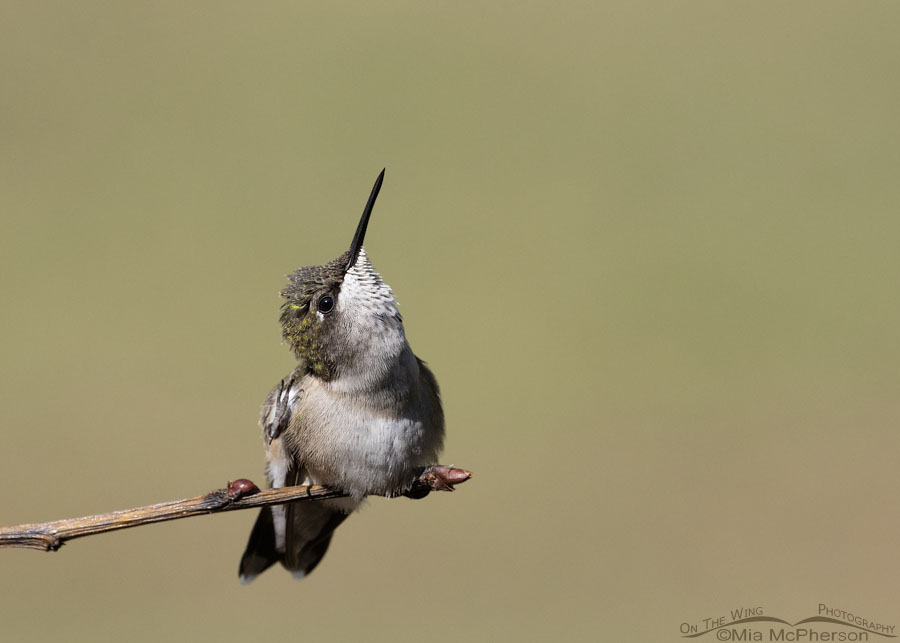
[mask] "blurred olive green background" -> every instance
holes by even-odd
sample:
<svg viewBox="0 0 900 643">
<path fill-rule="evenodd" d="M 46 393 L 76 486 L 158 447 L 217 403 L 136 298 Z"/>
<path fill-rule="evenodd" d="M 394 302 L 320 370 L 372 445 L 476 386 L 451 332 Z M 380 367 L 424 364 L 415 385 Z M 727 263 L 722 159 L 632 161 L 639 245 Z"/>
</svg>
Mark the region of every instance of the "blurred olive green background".
<svg viewBox="0 0 900 643">
<path fill-rule="evenodd" d="M 433 366 L 443 389 L 449 430 L 443 461 L 473 469 L 475 479 L 457 492 L 417 501 L 375 499 L 342 527 L 321 567 L 303 583 L 274 568 L 249 587 L 238 585 L 235 570 L 256 512 L 191 519 L 75 541 L 58 554 L 0 550 L 0 635 L 10 641 L 302 640 L 676 640 L 680 625 L 750 604 L 790 621 L 813 615 L 822 601 L 889 623 L 900 623 L 898 391 L 900 387 L 900 216 L 900 57 L 896 3 L 489 3 L 3 2 L 0 14 L 0 470 L 4 480 L 0 524 L 51 520 L 195 495 L 237 477 L 264 478 L 256 411 L 267 392 L 293 365 L 276 323 L 283 275 L 298 266 L 329 261 L 347 247 L 376 173 L 386 165 L 386 181 L 366 240 L 371 257 L 399 298 L 413 348 Z"/>
</svg>

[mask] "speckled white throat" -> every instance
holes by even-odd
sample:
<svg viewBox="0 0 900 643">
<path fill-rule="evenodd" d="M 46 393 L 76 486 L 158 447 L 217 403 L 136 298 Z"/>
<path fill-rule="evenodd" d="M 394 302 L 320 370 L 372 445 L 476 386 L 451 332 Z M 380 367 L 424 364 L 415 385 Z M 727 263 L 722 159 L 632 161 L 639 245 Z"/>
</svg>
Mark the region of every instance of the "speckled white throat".
<svg viewBox="0 0 900 643">
<path fill-rule="evenodd" d="M 391 288 L 374 269 L 365 249 L 361 248 L 356 263 L 345 275 L 337 301 L 337 310 L 347 327 L 345 352 L 353 355 L 353 363 L 329 384 L 333 391 L 347 392 L 366 390 L 388 375 L 387 369 L 393 366 L 396 359 L 409 350 L 399 310 Z"/>
</svg>

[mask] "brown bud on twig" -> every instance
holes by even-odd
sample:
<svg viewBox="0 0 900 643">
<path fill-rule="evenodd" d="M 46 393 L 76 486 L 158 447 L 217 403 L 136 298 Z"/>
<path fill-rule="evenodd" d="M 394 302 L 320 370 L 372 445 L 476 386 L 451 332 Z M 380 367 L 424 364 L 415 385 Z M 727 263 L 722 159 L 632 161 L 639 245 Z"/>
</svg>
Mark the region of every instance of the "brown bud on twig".
<svg viewBox="0 0 900 643">
<path fill-rule="evenodd" d="M 454 485 L 464 483 L 472 477 L 472 473 L 464 469 L 455 468 L 451 465 L 434 465 L 425 469 L 419 477 L 419 480 L 428 486 L 431 490 L 442 491 L 454 491 Z"/>
<path fill-rule="evenodd" d="M 232 496 L 233 500 L 237 500 L 254 494 L 259 492 L 260 490 L 255 483 L 245 478 L 241 478 L 234 481 L 230 481 L 227 488 L 230 496 Z"/>
</svg>

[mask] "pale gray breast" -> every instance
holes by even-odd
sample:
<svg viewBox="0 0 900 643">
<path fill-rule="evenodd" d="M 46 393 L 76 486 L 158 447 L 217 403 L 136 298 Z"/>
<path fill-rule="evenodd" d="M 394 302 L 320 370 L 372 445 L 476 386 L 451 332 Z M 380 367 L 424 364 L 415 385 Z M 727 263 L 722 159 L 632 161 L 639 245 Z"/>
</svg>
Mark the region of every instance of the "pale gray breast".
<svg viewBox="0 0 900 643">
<path fill-rule="evenodd" d="M 435 463 L 443 441 L 443 417 L 436 385 L 430 373 L 410 352 L 413 362 L 399 362 L 406 371 L 388 380 L 389 386 L 366 392 L 348 392 L 310 376 L 303 383 L 304 394 L 298 400 L 291 428 L 290 446 L 301 466 L 316 480 L 342 488 L 358 497 L 371 494 L 383 495 L 402 492 L 411 483 L 415 468 Z"/>
</svg>

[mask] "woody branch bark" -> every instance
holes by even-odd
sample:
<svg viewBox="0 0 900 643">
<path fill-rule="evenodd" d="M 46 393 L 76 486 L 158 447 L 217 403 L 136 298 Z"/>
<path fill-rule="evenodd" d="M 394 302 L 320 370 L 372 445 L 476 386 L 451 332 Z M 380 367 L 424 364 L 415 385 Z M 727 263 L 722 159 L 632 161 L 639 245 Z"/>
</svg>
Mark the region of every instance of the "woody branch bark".
<svg viewBox="0 0 900 643">
<path fill-rule="evenodd" d="M 12 547 L 36 549 L 46 551 L 56 551 L 68 540 L 94 534 L 189 517 L 294 502 L 310 502 L 347 496 L 343 492 L 320 485 L 298 486 L 261 490 L 249 480 L 241 479 L 229 483 L 228 487 L 214 490 L 198 497 L 71 519 L 6 527 L 0 527 L 0 547 Z M 449 466 L 436 465 L 423 469 L 411 487 L 404 495 L 415 498 L 422 498 L 431 491 L 453 491 L 453 486 L 471 478 L 471 472 Z"/>
</svg>

